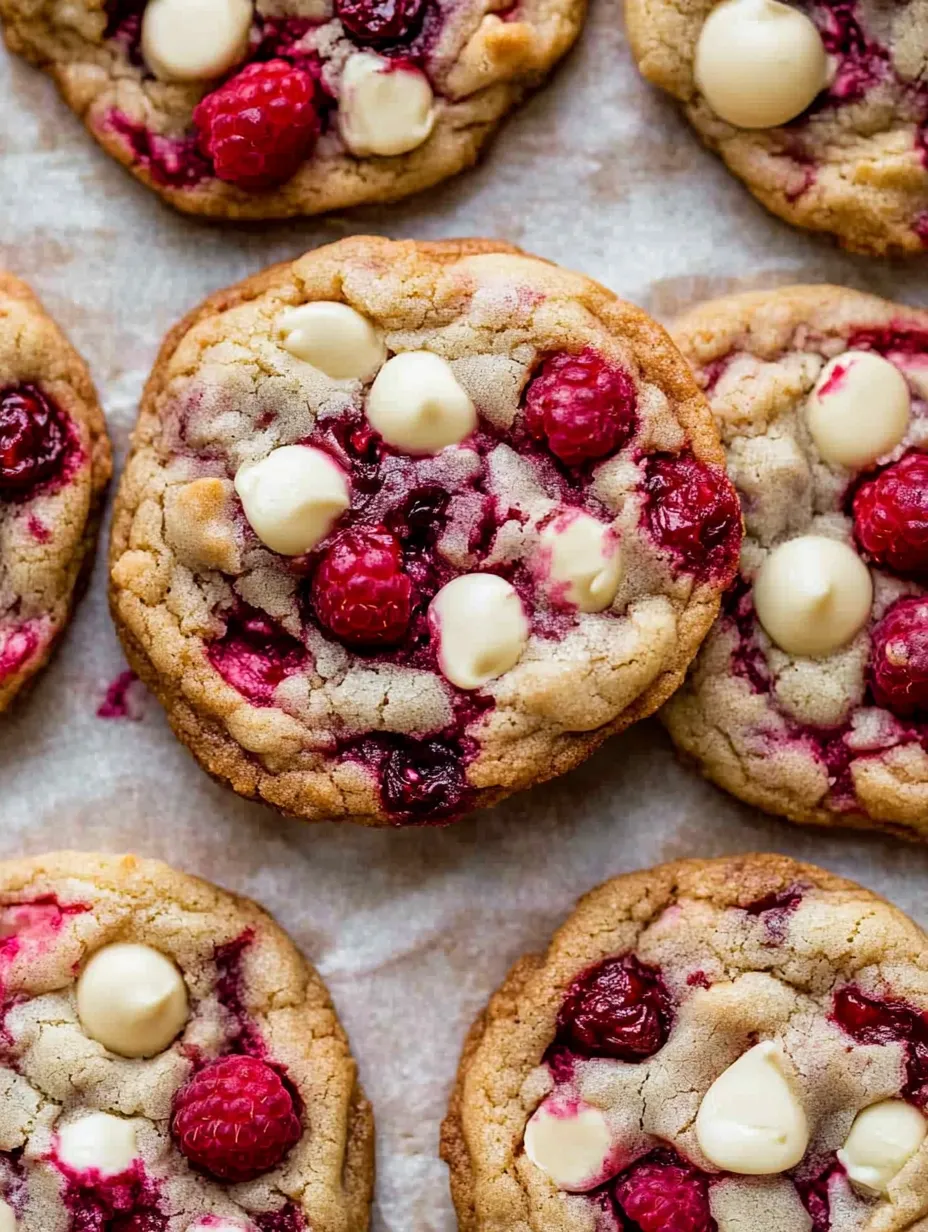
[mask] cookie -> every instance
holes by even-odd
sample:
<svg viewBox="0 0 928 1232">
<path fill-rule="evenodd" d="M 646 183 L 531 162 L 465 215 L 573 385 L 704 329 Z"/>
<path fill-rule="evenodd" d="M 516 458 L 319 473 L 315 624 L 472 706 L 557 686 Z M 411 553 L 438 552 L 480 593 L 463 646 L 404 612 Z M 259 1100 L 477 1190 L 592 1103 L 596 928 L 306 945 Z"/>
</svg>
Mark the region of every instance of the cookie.
<svg viewBox="0 0 928 1232">
<path fill-rule="evenodd" d="M 862 887 L 782 856 L 689 860 L 613 879 L 584 898 L 543 955 L 521 959 L 469 1034 L 442 1140 L 461 1232 L 524 1228 L 563 1232 L 867 1232 L 922 1228 L 928 1212 L 928 938 L 896 908 Z"/>
<path fill-rule="evenodd" d="M 339 242 L 256 276 L 208 300 L 169 335 L 147 387 L 131 454 L 116 503 L 112 548 L 112 608 L 130 663 L 164 703 L 175 732 L 207 769 L 239 792 L 305 818 L 396 824 L 444 820 L 576 766 L 608 736 L 656 709 L 680 683 L 734 572 L 741 535 L 740 513 L 710 413 L 684 361 L 659 325 L 591 281 L 504 246 L 481 240 L 421 244 L 360 237 Z"/>
<path fill-rule="evenodd" d="M 69 852 L 0 864 L 0 902 L 4 1109 L 0 1124 L 0 1229 L 18 1232 L 363 1232 L 368 1227 L 373 1169 L 373 1123 L 344 1034 L 321 979 L 269 915 L 254 904 L 155 861 Z"/>
<path fill-rule="evenodd" d="M 111 455 L 104 419 L 87 367 L 26 285 L 8 274 L 0 273 L 0 712 L 6 709 L 25 684 L 47 663 L 66 625 L 92 565 L 103 496 L 111 471 Z"/>
<path fill-rule="evenodd" d="M 193 214 L 235 219 L 282 218 L 399 199 L 435 184 L 471 165 L 506 113 L 543 80 L 578 35 L 585 14 L 585 0 L 527 0 L 516 9 L 479 0 L 458 0 L 447 6 L 432 0 L 143 0 L 81 0 L 64 10 L 23 0 L 0 0 L 7 46 L 47 71 L 94 138 L 136 177 L 177 208 Z"/>
<path fill-rule="evenodd" d="M 834 235 L 846 248 L 869 254 L 921 253 L 928 241 L 928 99 L 923 82 L 928 64 L 928 5 L 922 0 L 886 4 L 880 0 L 787 4 L 772 0 L 626 0 L 626 19 L 632 51 L 644 76 L 682 102 L 687 116 L 706 146 L 719 153 L 729 168 L 768 209 L 794 225 Z"/>
<path fill-rule="evenodd" d="M 928 497 L 928 314 L 842 288 L 819 285 L 738 296 L 697 307 L 679 325 L 676 335 L 712 405 L 745 514 L 746 532 L 739 576 L 685 686 L 663 711 L 672 739 L 712 780 L 751 804 L 798 821 L 878 826 L 915 838 L 928 839 Z"/>
</svg>

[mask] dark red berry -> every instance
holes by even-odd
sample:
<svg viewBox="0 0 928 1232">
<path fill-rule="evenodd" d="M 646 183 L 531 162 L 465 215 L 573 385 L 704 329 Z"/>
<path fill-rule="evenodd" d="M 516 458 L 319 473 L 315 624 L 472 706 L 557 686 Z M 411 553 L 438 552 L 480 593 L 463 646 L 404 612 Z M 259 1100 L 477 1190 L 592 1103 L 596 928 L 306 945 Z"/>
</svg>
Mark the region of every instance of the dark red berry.
<svg viewBox="0 0 928 1232">
<path fill-rule="evenodd" d="M 700 575 L 714 574 L 723 586 L 731 581 L 737 568 L 742 538 L 742 523 L 740 505 L 735 489 L 721 468 L 710 467 L 689 453 L 676 456 L 657 455 L 648 462 L 645 484 L 645 516 L 649 529 L 660 547 L 675 553 L 683 568 Z"/>
<path fill-rule="evenodd" d="M 306 652 L 303 646 L 263 614 L 253 610 L 245 609 L 229 617 L 225 635 L 207 646 L 207 657 L 222 678 L 255 705 L 267 706 L 273 703 L 274 691 L 284 678 L 300 670 L 306 662 Z"/>
<path fill-rule="evenodd" d="M 460 751 L 439 740 L 421 741 L 406 740 L 387 751 L 381 767 L 381 794 L 385 808 L 399 820 L 447 820 L 460 810 L 465 791 L 463 763 Z"/>
<path fill-rule="evenodd" d="M 716 1232 L 717 1225 L 711 1215 L 706 1176 L 669 1151 L 658 1151 L 634 1165 L 615 1182 L 614 1191 L 616 1201 L 623 1213 L 640 1232 Z"/>
<path fill-rule="evenodd" d="M 53 477 L 59 469 L 67 446 L 67 432 L 60 411 L 36 386 L 25 384 L 0 391 L 0 492 L 12 495 L 20 495 Z"/>
<path fill-rule="evenodd" d="M 318 619 L 335 637 L 349 645 L 361 647 L 395 644 L 404 637 L 412 612 L 412 581 L 404 571 L 402 550 L 395 536 L 383 527 L 349 529 L 339 535 L 323 558 L 315 574 L 312 589 L 313 602 Z"/>
<path fill-rule="evenodd" d="M 549 449 L 565 464 L 573 466 L 604 457 L 625 445 L 637 428 L 637 396 L 634 382 L 626 372 L 610 364 L 591 348 L 577 354 L 559 353 L 546 358 L 539 372 L 529 384 L 525 396 L 525 423 L 532 436 L 547 443 Z"/>
<path fill-rule="evenodd" d="M 666 1042 L 673 1021 L 670 998 L 658 971 L 641 963 L 633 954 L 608 959 L 580 975 L 569 989 L 558 1018 L 558 1038 L 578 1052 L 636 1062 L 654 1055 Z"/>
<path fill-rule="evenodd" d="M 928 601 L 909 597 L 894 604 L 872 631 L 870 675 L 872 692 L 876 702 L 899 716 L 907 717 L 928 710 Z"/>
<path fill-rule="evenodd" d="M 860 546 L 875 562 L 903 574 L 923 575 L 928 572 L 928 454 L 910 453 L 859 488 L 853 503 L 855 531 Z"/>
<path fill-rule="evenodd" d="M 418 28 L 421 22 L 425 0 L 336 0 L 336 12 L 344 27 L 353 38 L 364 43 L 395 42 L 409 40 Z"/>
<path fill-rule="evenodd" d="M 903 1001 L 890 999 L 880 1000 L 869 996 L 853 986 L 844 986 L 834 993 L 832 1016 L 835 1022 L 858 1043 L 872 1045 L 902 1043 L 906 1056 L 906 1083 L 901 1094 L 921 1107 L 928 1105 L 928 1015 Z"/>
</svg>

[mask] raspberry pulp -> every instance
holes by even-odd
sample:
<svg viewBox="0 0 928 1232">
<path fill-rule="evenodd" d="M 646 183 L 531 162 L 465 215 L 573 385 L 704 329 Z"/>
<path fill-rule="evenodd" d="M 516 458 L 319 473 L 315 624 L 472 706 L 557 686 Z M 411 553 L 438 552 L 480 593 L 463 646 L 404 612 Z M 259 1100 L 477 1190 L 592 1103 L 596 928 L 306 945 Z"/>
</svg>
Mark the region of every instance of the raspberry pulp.
<svg viewBox="0 0 928 1232">
<path fill-rule="evenodd" d="M 316 571 L 312 585 L 313 605 L 318 619 L 338 640 L 355 647 L 370 647 L 397 644 L 405 634 L 412 614 L 413 588 L 411 578 L 403 571 L 403 555 L 398 539 L 383 526 L 353 529 L 343 532 L 326 552 Z"/>
<path fill-rule="evenodd" d="M 274 691 L 284 678 L 300 670 L 305 664 L 307 655 L 303 646 L 262 613 L 250 608 L 229 616 L 224 636 L 208 645 L 206 653 L 211 664 L 224 680 L 256 706 L 273 705 Z"/>
<path fill-rule="evenodd" d="M 655 1054 L 667 1042 L 673 1019 L 670 996 L 657 970 L 642 963 L 632 954 L 606 960 L 577 977 L 569 989 L 558 1018 L 558 1039 L 577 1051 L 596 1056 L 606 1056 L 637 1063 Z"/>
<path fill-rule="evenodd" d="M 928 712 L 928 601 L 908 597 L 895 603 L 872 631 L 871 642 L 870 684 L 875 701 L 899 716 L 908 717 Z"/>
<path fill-rule="evenodd" d="M 381 793 L 385 807 L 399 819 L 447 820 L 460 809 L 465 790 L 461 754 L 440 740 L 405 741 L 389 750 L 381 767 Z"/>
<path fill-rule="evenodd" d="M 545 440 L 552 453 L 570 467 L 604 457 L 622 447 L 633 435 L 637 426 L 637 397 L 634 383 L 626 372 L 610 364 L 592 349 L 587 348 L 579 354 L 559 353 L 547 358 L 527 389 L 525 397 L 525 424 L 534 439 Z"/>
<path fill-rule="evenodd" d="M 833 1000 L 833 1020 L 858 1043 L 882 1045 L 899 1042 L 903 1047 L 906 1058 L 906 1082 L 901 1093 L 903 1097 L 922 1108 L 928 1107 L 928 1015 L 900 1000 L 879 1000 L 869 996 L 853 986 L 846 986 L 835 992 Z"/>
<path fill-rule="evenodd" d="M 59 473 L 68 442 L 68 433 L 60 411 L 42 391 L 30 383 L 6 388 L 0 394 L 0 494 L 8 496 L 22 496 Z"/>
<path fill-rule="evenodd" d="M 409 40 L 421 24 L 425 0 L 336 0 L 336 12 L 343 25 L 350 35 L 358 41 L 368 43 L 394 42 Z"/>
<path fill-rule="evenodd" d="M 803 1164 L 803 1174 L 794 1177 L 794 1181 L 801 1200 L 812 1220 L 812 1232 L 831 1232 L 831 1212 L 830 1187 L 834 1178 L 844 1175 L 844 1169 L 833 1153 L 823 1161 L 819 1159 L 808 1172 Z"/>
<path fill-rule="evenodd" d="M 858 489 L 853 504 L 855 531 L 859 545 L 876 563 L 903 574 L 924 575 L 928 572 L 928 455 L 913 451 Z"/>
<path fill-rule="evenodd" d="M 684 568 L 701 576 L 715 575 L 723 585 L 732 580 L 738 565 L 742 534 L 741 509 L 735 489 L 722 468 L 710 467 L 689 453 L 677 456 L 657 455 L 648 462 L 645 484 L 645 518 L 650 531 L 660 546 L 673 552 Z"/>
<path fill-rule="evenodd" d="M 661 1150 L 653 1153 L 634 1165 L 615 1182 L 613 1191 L 619 1208 L 640 1232 L 717 1232 L 717 1226 L 710 1212 L 707 1177 L 672 1152 Z"/>
</svg>

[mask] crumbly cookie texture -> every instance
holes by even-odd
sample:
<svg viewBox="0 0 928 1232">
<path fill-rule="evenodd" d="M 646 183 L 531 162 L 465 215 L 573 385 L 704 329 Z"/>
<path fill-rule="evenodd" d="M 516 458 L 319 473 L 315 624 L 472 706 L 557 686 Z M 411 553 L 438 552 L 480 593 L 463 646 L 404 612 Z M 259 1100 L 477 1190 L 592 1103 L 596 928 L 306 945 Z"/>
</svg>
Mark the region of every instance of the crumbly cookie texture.
<svg viewBox="0 0 928 1232">
<path fill-rule="evenodd" d="M 710 399 L 745 512 L 746 531 L 739 578 L 723 602 L 723 610 L 684 687 L 662 713 L 673 739 L 712 780 L 749 803 L 798 821 L 884 827 L 913 838 L 928 838 L 928 657 L 928 606 L 923 602 L 928 574 L 928 437 L 925 396 L 928 392 L 928 315 L 840 287 L 798 287 L 719 300 L 697 308 L 678 324 L 676 337 Z"/>
<path fill-rule="evenodd" d="M 611 733 L 654 711 L 675 689 L 713 620 L 736 564 L 742 521 L 707 406 L 682 358 L 660 326 L 588 279 L 482 239 L 431 244 L 354 238 L 321 249 L 214 296 L 170 333 L 149 382 L 116 506 L 112 546 L 112 609 L 131 664 L 163 701 L 176 733 L 207 769 L 240 792 L 302 817 L 396 824 L 444 820 L 576 766 Z"/>
<path fill-rule="evenodd" d="M 23 686 L 46 664 L 66 625 L 92 562 L 103 496 L 111 471 L 111 454 L 104 419 L 87 367 L 26 285 L 10 275 L 0 272 L 0 711 L 6 709 Z"/>
<path fill-rule="evenodd" d="M 756 855 L 708 861 L 692 860 L 615 878 L 584 898 L 543 955 L 521 959 L 470 1031 L 441 1141 L 462 1232 L 544 1227 L 552 1232 L 742 1232 L 896 1232 L 925 1227 L 928 1216 L 928 1066 L 928 943 L 923 932 L 897 909 L 863 888 L 785 857 Z"/>
<path fill-rule="evenodd" d="M 585 0 L 458 0 L 447 6 L 432 0 L 160 0 L 83 0 L 68 6 L 28 0 L 2 0 L 0 11 L 8 46 L 49 73 L 94 138 L 140 180 L 181 211 L 237 219 L 308 215 L 363 203 L 393 201 L 428 187 L 470 166 L 505 114 L 545 77 L 577 37 L 584 18 Z"/>
<path fill-rule="evenodd" d="M 152 860 L 62 853 L 0 864 L 0 960 L 3 994 L 3 1113 L 0 1119 L 0 1226 L 25 1232 L 328 1232 L 362 1232 L 368 1225 L 373 1169 L 373 1123 L 344 1034 L 320 978 L 270 917 L 256 905 Z"/>
<path fill-rule="evenodd" d="M 626 0 L 627 27 L 633 52 L 643 76 L 680 100 L 699 136 L 768 209 L 797 226 L 832 234 L 847 248 L 868 254 L 921 253 L 928 238 L 928 166 L 925 137 L 928 103 L 923 83 L 928 51 L 928 4 L 923 0 L 886 4 L 878 0 L 814 1 L 785 5 L 775 0 Z"/>
</svg>

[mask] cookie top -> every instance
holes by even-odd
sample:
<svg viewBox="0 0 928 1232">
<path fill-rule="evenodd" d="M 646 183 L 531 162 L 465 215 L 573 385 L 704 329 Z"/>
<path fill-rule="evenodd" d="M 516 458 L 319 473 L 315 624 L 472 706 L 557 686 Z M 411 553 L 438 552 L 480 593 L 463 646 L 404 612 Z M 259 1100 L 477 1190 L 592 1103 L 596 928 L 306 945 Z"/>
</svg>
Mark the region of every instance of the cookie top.
<svg viewBox="0 0 928 1232">
<path fill-rule="evenodd" d="M 111 457 L 104 419 L 87 367 L 26 285 L 9 275 L 0 273 L 0 712 L 8 706 L 21 688 L 47 661 L 68 620 L 76 596 L 92 560 L 102 498 L 111 470 Z"/>
<path fill-rule="evenodd" d="M 928 566 L 928 315 L 839 287 L 798 287 L 725 299 L 697 308 L 678 324 L 677 338 L 708 395 L 727 450 L 729 473 L 741 496 L 747 526 L 739 576 L 683 690 L 663 712 L 671 735 L 711 778 L 746 801 L 796 820 L 881 825 L 915 837 L 928 838 L 928 606 L 925 587 Z"/>
<path fill-rule="evenodd" d="M 778 856 L 686 861 L 614 879 L 584 898 L 544 955 L 521 960 L 470 1033 L 442 1140 L 462 1232 L 532 1226 L 556 1232 L 710 1232 L 903 1232 L 928 1215 L 928 974 L 928 939 L 904 914 L 869 891 L 812 867 Z"/>
<path fill-rule="evenodd" d="M 503 116 L 544 77 L 575 40 L 584 19 L 584 0 L 525 0 L 516 7 L 469 0 L 238 0 L 82 0 L 64 9 L 17 0 L 0 0 L 7 44 L 49 72 L 97 141 L 142 181 L 184 212 L 230 218 L 286 217 L 396 199 L 430 186 L 470 165 Z"/>
<path fill-rule="evenodd" d="M 700 137 L 770 210 L 795 225 L 833 234 L 848 248 L 871 254 L 922 252 L 928 236 L 928 170 L 925 135 L 928 101 L 923 82 L 928 64 L 928 1 L 919 0 L 784 4 L 774 0 L 626 0 L 627 27 L 633 51 L 643 76 L 681 100 Z"/>
<path fill-rule="evenodd" d="M 325 247 L 211 298 L 169 336 L 148 385 L 115 512 L 111 601 L 131 663 L 166 704 L 175 730 L 208 769 L 240 791 L 302 816 L 397 824 L 445 819 L 576 765 L 607 736 L 652 711 L 677 685 L 713 619 L 737 558 L 742 524 L 708 408 L 682 358 L 658 324 L 589 280 L 486 240 L 425 244 L 356 238 Z"/>
<path fill-rule="evenodd" d="M 66 853 L 0 864 L 0 975 L 3 991 L 3 1114 L 0 1120 L 0 1228 L 14 1232 L 103 1232 L 360 1232 L 367 1227 L 372 1181 L 372 1120 L 345 1037 L 321 980 L 271 918 L 255 905 L 160 863 L 135 858 Z"/>
</svg>

